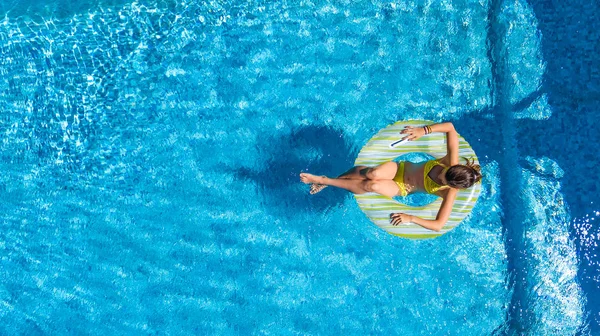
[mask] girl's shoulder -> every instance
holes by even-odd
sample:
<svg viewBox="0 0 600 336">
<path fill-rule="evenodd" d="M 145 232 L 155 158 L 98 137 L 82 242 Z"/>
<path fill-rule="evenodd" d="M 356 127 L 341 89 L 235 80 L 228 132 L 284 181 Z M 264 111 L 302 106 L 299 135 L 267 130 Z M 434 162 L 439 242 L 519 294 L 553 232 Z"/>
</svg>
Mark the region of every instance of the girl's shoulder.
<svg viewBox="0 0 600 336">
<path fill-rule="evenodd" d="M 450 195 L 453 199 L 456 196 L 459 190 L 455 188 L 453 188 L 449 186 L 445 186 L 434 193 L 438 196 L 444 199 L 448 198 Z"/>
<path fill-rule="evenodd" d="M 447 155 L 442 158 L 434 160 L 439 164 L 445 167 L 450 167 L 451 165 L 450 159 L 449 155 Z"/>
</svg>

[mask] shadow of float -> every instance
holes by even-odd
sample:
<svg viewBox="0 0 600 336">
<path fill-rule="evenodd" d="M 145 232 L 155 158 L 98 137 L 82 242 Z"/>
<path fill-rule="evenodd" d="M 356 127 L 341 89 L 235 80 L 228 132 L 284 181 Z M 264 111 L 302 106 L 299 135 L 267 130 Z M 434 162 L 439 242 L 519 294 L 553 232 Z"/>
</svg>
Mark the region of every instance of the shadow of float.
<svg viewBox="0 0 600 336">
<path fill-rule="evenodd" d="M 266 206 L 273 214 L 286 218 L 294 217 L 298 212 L 322 212 L 342 204 L 345 198 L 350 197 L 348 192 L 335 188 L 328 188 L 315 195 L 310 195 L 308 186 L 301 183 L 299 179 L 299 173 L 303 172 L 331 176 L 337 176 L 351 167 L 357 154 L 344 136 L 342 131 L 323 126 L 304 126 L 294 130 L 289 134 L 275 138 L 260 140 L 256 148 L 264 148 L 263 166 L 258 169 L 246 168 L 237 169 L 235 173 L 237 178 L 251 180 L 259 186 Z"/>
</svg>

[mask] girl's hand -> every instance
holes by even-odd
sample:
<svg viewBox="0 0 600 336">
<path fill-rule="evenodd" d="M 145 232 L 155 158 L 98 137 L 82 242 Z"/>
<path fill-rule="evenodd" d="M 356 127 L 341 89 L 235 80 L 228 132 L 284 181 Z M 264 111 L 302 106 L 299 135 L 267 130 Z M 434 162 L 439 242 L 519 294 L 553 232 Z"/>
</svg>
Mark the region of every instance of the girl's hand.
<svg viewBox="0 0 600 336">
<path fill-rule="evenodd" d="M 390 220 L 392 224 L 392 225 L 396 226 L 400 224 L 407 224 L 413 221 L 413 216 L 411 215 L 406 214 L 402 213 L 392 213 L 390 216 Z"/>
<path fill-rule="evenodd" d="M 425 130 L 423 127 L 419 127 L 405 126 L 405 128 L 399 133 L 407 135 L 401 140 L 407 140 L 412 141 L 417 139 L 424 135 L 425 135 Z"/>
</svg>

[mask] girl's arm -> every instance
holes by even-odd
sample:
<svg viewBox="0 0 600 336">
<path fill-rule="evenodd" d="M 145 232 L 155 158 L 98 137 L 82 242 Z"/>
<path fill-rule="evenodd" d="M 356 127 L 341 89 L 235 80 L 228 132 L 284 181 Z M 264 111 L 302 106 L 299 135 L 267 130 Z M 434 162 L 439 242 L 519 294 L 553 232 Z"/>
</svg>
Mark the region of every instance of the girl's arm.
<svg viewBox="0 0 600 336">
<path fill-rule="evenodd" d="M 446 123 L 436 124 L 429 126 L 433 132 L 442 132 L 446 133 L 447 153 L 445 157 L 440 160 L 441 163 L 446 165 L 451 166 L 459 164 L 459 141 L 458 134 L 455 129 L 451 121 Z"/>
<path fill-rule="evenodd" d="M 411 222 L 419 225 L 427 229 L 435 231 L 440 231 L 444 226 L 452 213 L 452 209 L 458 190 L 453 188 L 450 188 L 445 190 L 446 191 L 441 205 L 435 220 L 428 220 L 415 216 L 402 213 L 395 213 L 390 216 L 392 224 L 394 226 Z"/>
<path fill-rule="evenodd" d="M 435 132 L 446 133 L 447 151 L 447 155 L 439 161 L 446 166 L 452 166 L 459 163 L 459 140 L 458 135 L 452 123 L 450 122 L 446 122 L 444 123 L 433 124 L 428 126 L 432 133 Z M 425 127 L 417 127 L 407 126 L 400 134 L 407 134 L 403 139 L 407 139 L 410 141 L 418 139 L 425 134 Z"/>
</svg>

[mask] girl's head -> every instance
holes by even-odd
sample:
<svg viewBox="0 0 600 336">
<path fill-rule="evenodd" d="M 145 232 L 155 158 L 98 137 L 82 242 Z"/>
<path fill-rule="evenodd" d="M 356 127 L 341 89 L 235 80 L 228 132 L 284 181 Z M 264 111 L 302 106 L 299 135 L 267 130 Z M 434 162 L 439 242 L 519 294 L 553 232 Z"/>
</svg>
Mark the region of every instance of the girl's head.
<svg viewBox="0 0 600 336">
<path fill-rule="evenodd" d="M 482 177 L 480 170 L 480 166 L 474 163 L 474 159 L 472 160 L 466 159 L 466 164 L 461 166 L 461 164 L 452 166 L 447 169 L 445 176 L 448 186 L 459 189 L 465 189 L 471 187 L 475 183 L 480 181 Z"/>
</svg>

